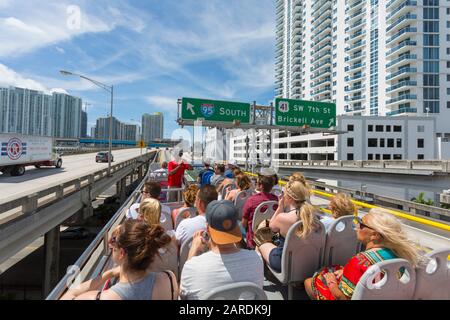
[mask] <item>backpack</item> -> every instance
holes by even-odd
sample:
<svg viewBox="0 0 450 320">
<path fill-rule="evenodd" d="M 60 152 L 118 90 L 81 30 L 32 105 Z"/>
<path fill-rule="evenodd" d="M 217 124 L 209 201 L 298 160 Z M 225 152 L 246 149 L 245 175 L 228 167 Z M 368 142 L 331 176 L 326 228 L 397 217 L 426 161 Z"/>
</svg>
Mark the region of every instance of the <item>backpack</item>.
<svg viewBox="0 0 450 320">
<path fill-rule="evenodd" d="M 211 181 L 211 179 L 214 174 L 214 172 L 210 170 L 203 172 L 201 179 L 201 187 L 203 187 L 205 185 L 209 185 Z"/>
</svg>

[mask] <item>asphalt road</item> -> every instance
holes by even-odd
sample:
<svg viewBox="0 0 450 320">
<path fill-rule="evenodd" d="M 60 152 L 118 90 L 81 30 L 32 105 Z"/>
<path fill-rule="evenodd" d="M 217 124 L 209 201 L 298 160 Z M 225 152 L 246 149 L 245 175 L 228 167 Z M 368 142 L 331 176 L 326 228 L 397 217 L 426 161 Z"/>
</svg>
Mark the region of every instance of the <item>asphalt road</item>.
<svg viewBox="0 0 450 320">
<path fill-rule="evenodd" d="M 12 177 L 8 175 L 4 175 L 0 174 L 0 204 L 50 187 L 64 182 L 69 181 L 81 176 L 90 174 L 108 167 L 108 163 L 95 163 L 95 157 L 96 153 L 89 153 L 87 154 L 63 156 L 63 166 L 59 169 L 52 167 L 44 167 L 38 170 L 32 166 L 26 168 L 25 175 L 18 177 Z M 114 159 L 113 165 L 117 164 L 136 157 L 141 154 L 141 149 L 129 149 L 112 151 Z M 145 148 L 142 153 L 148 152 Z"/>
</svg>

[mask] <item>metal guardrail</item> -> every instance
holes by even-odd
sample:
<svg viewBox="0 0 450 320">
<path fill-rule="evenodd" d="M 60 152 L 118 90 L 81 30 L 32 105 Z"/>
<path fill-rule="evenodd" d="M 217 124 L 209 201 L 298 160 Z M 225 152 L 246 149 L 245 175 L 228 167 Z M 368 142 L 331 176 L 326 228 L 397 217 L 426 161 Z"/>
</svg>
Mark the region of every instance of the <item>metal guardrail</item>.
<svg viewBox="0 0 450 320">
<path fill-rule="evenodd" d="M 46 199 L 45 205 L 49 205 L 49 203 L 56 201 L 79 190 L 87 185 L 91 184 L 107 177 L 108 169 L 106 168 L 99 171 L 62 183 L 32 194 L 0 203 L 0 215 L 5 212 L 22 206 L 22 214 L 26 214 L 37 210 L 42 204 L 38 203 L 40 199 L 47 197 L 52 194 L 56 195 L 50 199 Z M 120 170 L 146 158 L 147 158 L 153 154 L 151 152 L 141 156 L 122 162 L 111 167 L 111 175 Z M 65 191 L 65 189 L 72 187 L 72 190 Z"/>
<path fill-rule="evenodd" d="M 95 277 L 106 269 L 111 261 L 110 256 L 110 251 L 108 247 L 108 240 L 114 228 L 124 221 L 126 212 L 130 205 L 137 202 L 140 197 L 140 191 L 144 184 L 150 176 L 151 168 L 157 168 L 160 166 L 155 166 L 155 161 L 158 157 L 155 157 L 152 163 L 149 167 L 149 170 L 141 183 L 129 197 L 110 220 L 99 233 L 93 241 L 69 270 L 71 271 L 66 274 L 47 297 L 46 300 L 56 300 L 60 299 L 68 288 L 73 284 L 74 280 L 78 282 L 86 281 L 87 279 Z M 177 192 L 178 199 L 181 199 L 181 194 L 184 188 L 175 188 L 171 189 L 162 189 L 161 192 Z"/>
<path fill-rule="evenodd" d="M 450 161 L 432 160 L 376 160 L 372 161 L 358 160 L 353 161 L 335 160 L 306 161 L 298 160 L 281 161 L 274 160 L 278 165 L 280 167 L 295 167 L 309 169 L 313 168 L 340 169 L 361 169 L 402 170 L 406 170 L 410 173 L 414 174 L 414 171 L 431 171 L 435 173 L 450 173 Z M 403 173 L 400 170 L 399 173 Z"/>
</svg>

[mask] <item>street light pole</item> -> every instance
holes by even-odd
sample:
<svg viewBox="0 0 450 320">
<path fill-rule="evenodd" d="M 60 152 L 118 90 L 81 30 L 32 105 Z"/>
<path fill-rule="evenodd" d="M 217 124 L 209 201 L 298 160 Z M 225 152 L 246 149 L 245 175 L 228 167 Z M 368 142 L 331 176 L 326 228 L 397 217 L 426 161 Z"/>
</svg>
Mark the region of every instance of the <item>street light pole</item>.
<svg viewBox="0 0 450 320">
<path fill-rule="evenodd" d="M 108 166 L 108 176 L 111 176 L 111 169 L 112 147 L 112 136 L 113 114 L 113 93 L 114 89 L 112 85 L 110 86 L 107 85 L 95 80 L 89 78 L 85 76 L 68 71 L 62 70 L 60 70 L 60 73 L 65 76 L 73 75 L 89 81 L 93 83 L 103 89 L 107 91 L 111 94 L 111 103 L 109 133 L 109 145 Z"/>
<path fill-rule="evenodd" d="M 112 149 L 112 134 L 113 118 L 112 113 L 113 115 L 113 92 L 114 90 L 112 85 L 111 87 L 111 105 L 110 114 L 109 137 L 109 146 L 108 165 L 108 176 L 112 175 L 111 174 L 111 167 Z"/>
</svg>

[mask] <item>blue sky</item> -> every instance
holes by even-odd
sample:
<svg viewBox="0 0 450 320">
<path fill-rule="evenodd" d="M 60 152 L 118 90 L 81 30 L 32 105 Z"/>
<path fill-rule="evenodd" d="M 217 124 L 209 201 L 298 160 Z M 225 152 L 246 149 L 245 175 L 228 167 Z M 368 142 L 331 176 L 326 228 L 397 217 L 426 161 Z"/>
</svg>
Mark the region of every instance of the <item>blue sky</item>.
<svg viewBox="0 0 450 320">
<path fill-rule="evenodd" d="M 140 121 L 142 113 L 163 112 L 165 117 L 165 136 L 170 137 L 171 132 L 177 128 L 176 119 L 177 98 L 192 97 L 249 102 L 268 103 L 274 96 L 275 14 L 275 2 L 271 0 L 97 0 L 59 0 L 47 1 L 25 0 L 0 0 L 0 85 L 12 85 L 48 91 L 55 89 L 80 97 L 91 105 L 88 109 L 88 128 L 94 124 L 97 117 L 106 116 L 109 111 L 109 98 L 106 92 L 88 82 L 75 77 L 64 77 L 59 74 L 60 69 L 72 71 L 115 86 L 115 103 L 114 116 L 125 122 Z"/>
</svg>

